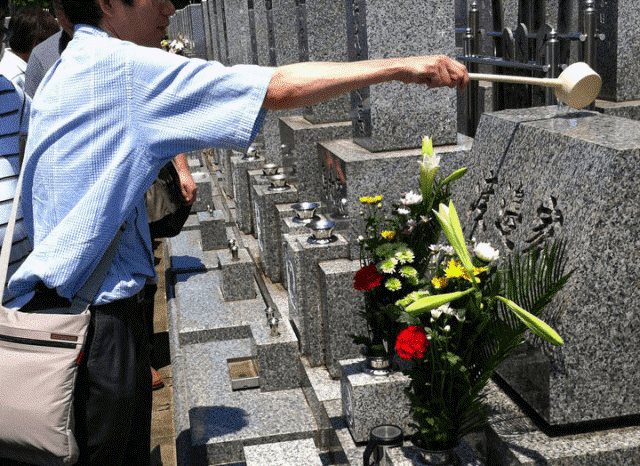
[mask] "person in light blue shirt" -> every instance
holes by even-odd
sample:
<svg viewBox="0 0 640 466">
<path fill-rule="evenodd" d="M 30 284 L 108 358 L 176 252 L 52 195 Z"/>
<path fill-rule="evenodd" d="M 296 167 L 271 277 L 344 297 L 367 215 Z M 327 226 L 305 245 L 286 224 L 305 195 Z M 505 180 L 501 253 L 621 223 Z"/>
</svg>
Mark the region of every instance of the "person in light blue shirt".
<svg viewBox="0 0 640 466">
<path fill-rule="evenodd" d="M 67 303 L 82 286 L 105 252 L 118 227 L 125 225 L 113 262 L 93 304 L 91 328 L 77 380 L 74 407 L 81 465 L 149 465 L 151 400 L 148 345 L 138 296 L 146 281 L 154 277 L 153 256 L 143 196 L 164 164 L 180 153 L 213 147 L 245 152 L 260 129 L 266 111 L 307 106 L 367 86 L 392 80 L 436 86 L 465 87 L 469 78 L 464 66 L 445 56 L 412 57 L 347 63 L 302 63 L 273 68 L 242 65 L 227 68 L 218 63 L 172 55 L 157 49 L 175 10 L 169 0 L 62 0 L 64 11 L 75 27 L 72 41 L 42 81 L 33 101 L 25 160 L 25 178 L 23 201 L 24 223 L 35 248 L 9 282 L 10 289 L 18 295 L 36 292 L 24 311 Z"/>
</svg>

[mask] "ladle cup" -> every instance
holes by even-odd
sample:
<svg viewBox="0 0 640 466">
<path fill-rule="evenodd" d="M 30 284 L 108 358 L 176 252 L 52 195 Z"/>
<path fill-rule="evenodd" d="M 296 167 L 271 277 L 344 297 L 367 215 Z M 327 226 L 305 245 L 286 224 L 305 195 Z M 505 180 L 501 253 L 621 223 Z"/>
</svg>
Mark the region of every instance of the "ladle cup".
<svg viewBox="0 0 640 466">
<path fill-rule="evenodd" d="M 557 78 L 539 78 L 519 76 L 486 74 L 476 73 L 469 73 L 469 78 L 475 80 L 482 80 L 486 81 L 536 85 L 555 88 L 555 95 L 557 99 L 564 102 L 574 109 L 581 109 L 592 103 L 597 97 L 600 91 L 602 81 L 600 76 L 588 65 L 583 62 L 576 62 L 567 67 Z"/>
</svg>

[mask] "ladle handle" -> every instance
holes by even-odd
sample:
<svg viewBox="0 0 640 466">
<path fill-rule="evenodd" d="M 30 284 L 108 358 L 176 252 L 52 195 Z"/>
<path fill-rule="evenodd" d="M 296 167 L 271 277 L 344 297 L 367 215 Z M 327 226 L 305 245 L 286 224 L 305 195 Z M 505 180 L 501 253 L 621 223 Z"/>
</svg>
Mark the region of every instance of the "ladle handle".
<svg viewBox="0 0 640 466">
<path fill-rule="evenodd" d="M 540 78 L 519 76 L 507 75 L 483 74 L 481 73 L 469 73 L 469 78 L 475 80 L 481 80 L 495 82 L 501 82 L 521 84 L 526 84 L 537 85 L 547 87 L 553 87 L 555 88 L 563 86 L 563 82 L 558 78 Z"/>
</svg>

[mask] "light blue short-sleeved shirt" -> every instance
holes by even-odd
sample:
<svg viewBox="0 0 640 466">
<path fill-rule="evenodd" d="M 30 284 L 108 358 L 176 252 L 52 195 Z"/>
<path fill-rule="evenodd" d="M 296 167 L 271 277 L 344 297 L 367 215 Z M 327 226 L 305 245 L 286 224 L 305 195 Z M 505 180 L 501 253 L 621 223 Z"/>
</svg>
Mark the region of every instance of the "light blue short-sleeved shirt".
<svg viewBox="0 0 640 466">
<path fill-rule="evenodd" d="M 102 304 L 131 296 L 140 290 L 148 278 L 155 278 L 151 245 L 143 196 L 162 166 L 178 154 L 211 147 L 246 151 L 261 126 L 265 112 L 262 105 L 272 73 L 271 69 L 248 65 L 225 67 L 219 63 L 187 58 L 113 38 L 98 28 L 80 25 L 60 58 L 44 78 L 33 99 L 30 123 L 31 133 L 27 143 L 22 207 L 25 225 L 35 249 L 13 276 L 9 285 L 15 294 L 27 293 L 40 281 L 63 297 L 72 298 L 94 269 L 120 226 L 126 223 L 113 263 L 95 301 Z"/>
</svg>

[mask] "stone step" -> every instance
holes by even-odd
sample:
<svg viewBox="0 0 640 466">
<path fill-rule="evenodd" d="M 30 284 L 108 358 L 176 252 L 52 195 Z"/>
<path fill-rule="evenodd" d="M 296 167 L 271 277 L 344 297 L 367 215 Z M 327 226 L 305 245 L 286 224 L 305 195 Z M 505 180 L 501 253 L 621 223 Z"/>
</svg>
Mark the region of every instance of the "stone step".
<svg viewBox="0 0 640 466">
<path fill-rule="evenodd" d="M 274 443 L 250 446 L 244 447 L 244 454 L 247 466 L 322 466 L 322 462 L 318 454 L 318 451 L 312 439 L 297 440 Z"/>
<path fill-rule="evenodd" d="M 318 426 L 301 388 L 265 392 L 258 389 L 232 390 L 227 359 L 245 357 L 251 354 L 252 344 L 251 339 L 240 339 L 193 344 L 183 347 L 182 379 L 188 383 L 176 384 L 179 394 L 186 402 L 182 409 L 187 410 L 191 446 L 190 459 L 192 465 L 220 465 L 245 461 L 243 450 L 244 446 L 303 439 L 311 439 L 317 436 Z"/>
</svg>

